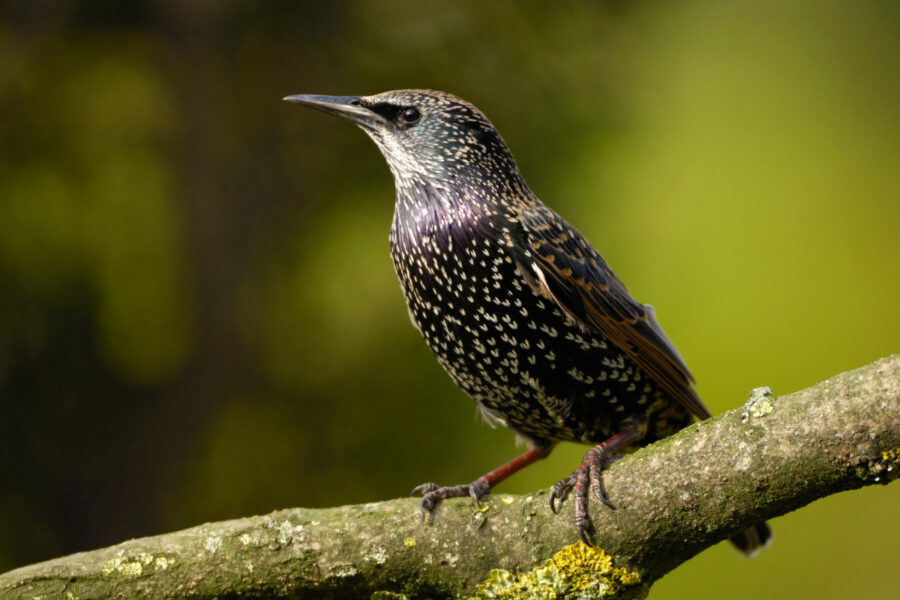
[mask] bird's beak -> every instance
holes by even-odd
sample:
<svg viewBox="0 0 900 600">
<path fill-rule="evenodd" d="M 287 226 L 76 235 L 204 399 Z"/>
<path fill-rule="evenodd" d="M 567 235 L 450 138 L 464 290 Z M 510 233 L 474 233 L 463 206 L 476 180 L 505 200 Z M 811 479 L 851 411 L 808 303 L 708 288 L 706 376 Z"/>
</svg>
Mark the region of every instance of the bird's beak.
<svg viewBox="0 0 900 600">
<path fill-rule="evenodd" d="M 388 123 L 382 116 L 360 104 L 361 97 L 355 96 L 301 95 L 286 96 L 283 100 L 304 105 L 327 113 L 343 117 L 362 126 L 371 128 L 380 123 Z"/>
</svg>

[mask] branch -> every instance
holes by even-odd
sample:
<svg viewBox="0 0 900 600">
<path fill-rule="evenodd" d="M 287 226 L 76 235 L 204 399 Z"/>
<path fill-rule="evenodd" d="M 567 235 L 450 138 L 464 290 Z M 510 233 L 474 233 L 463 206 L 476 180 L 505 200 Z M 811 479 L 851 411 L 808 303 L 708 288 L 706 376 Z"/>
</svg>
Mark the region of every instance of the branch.
<svg viewBox="0 0 900 600">
<path fill-rule="evenodd" d="M 505 586 L 533 594 L 553 588 L 562 597 L 581 591 L 582 597 L 641 597 L 660 576 L 706 548 L 755 522 L 779 516 L 830 494 L 894 479 L 900 469 L 900 356 L 893 356 L 779 399 L 757 389 L 747 406 L 692 426 L 613 465 L 604 477 L 615 510 L 591 503 L 598 550 L 571 543 L 578 538 L 569 514 L 557 516 L 548 511 L 546 489 L 527 496 L 493 495 L 480 511 L 465 499 L 442 502 L 432 523 L 420 523 L 416 498 L 323 509 L 290 509 L 266 515 L 208 524 L 174 533 L 128 541 L 108 548 L 76 554 L 0 574 L 0 598 L 229 598 L 336 597 L 345 598 L 458 597 L 496 597 Z"/>
</svg>

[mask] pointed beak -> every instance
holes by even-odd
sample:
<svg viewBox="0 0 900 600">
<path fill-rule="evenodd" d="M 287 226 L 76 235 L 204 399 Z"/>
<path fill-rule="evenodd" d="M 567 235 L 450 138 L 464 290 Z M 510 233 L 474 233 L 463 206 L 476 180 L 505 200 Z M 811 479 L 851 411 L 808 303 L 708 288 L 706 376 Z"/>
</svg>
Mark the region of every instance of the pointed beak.
<svg viewBox="0 0 900 600">
<path fill-rule="evenodd" d="M 296 95 L 286 96 L 283 100 L 304 105 L 327 113 L 343 117 L 362 126 L 372 128 L 377 124 L 387 124 L 386 120 L 380 115 L 361 105 L 361 98 L 357 96 Z"/>
</svg>

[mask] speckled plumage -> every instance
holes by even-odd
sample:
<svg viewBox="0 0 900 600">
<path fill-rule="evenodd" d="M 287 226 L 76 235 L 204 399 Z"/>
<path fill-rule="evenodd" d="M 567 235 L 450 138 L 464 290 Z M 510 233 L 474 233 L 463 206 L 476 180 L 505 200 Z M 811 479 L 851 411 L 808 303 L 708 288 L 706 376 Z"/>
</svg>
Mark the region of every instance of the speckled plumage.
<svg viewBox="0 0 900 600">
<path fill-rule="evenodd" d="M 624 350 L 589 325 L 584 310 L 556 302 L 547 277 L 560 276 L 559 267 L 574 275 L 576 269 L 597 273 L 598 284 L 609 286 L 609 304 L 618 303 L 631 315 L 642 316 L 646 308 L 634 302 L 593 247 L 568 223 L 540 202 L 527 187 L 506 144 L 480 110 L 457 98 L 436 92 L 402 91 L 361 99 L 361 106 L 414 106 L 422 113 L 414 153 L 378 131 L 368 130 L 385 154 L 396 181 L 397 195 L 390 239 L 393 261 L 407 300 L 411 318 L 450 377 L 476 401 L 489 422 L 503 424 L 538 444 L 565 440 L 598 444 L 629 425 L 643 428 L 652 423 L 645 442 L 667 435 L 692 421 L 690 410 L 674 401 Z M 680 364 L 687 388 L 687 369 Z"/>
<path fill-rule="evenodd" d="M 289 99 L 354 120 L 375 141 L 387 160 L 396 182 L 396 205 L 390 235 L 392 259 L 409 307 L 410 318 L 450 377 L 476 402 L 488 423 L 506 425 L 532 444 L 529 452 L 470 484 L 444 488 L 429 483 L 416 489 L 424 493 L 423 509 L 430 510 L 443 498 L 471 494 L 476 500 L 507 475 L 546 455 L 557 441 L 597 444 L 574 474 L 555 485 L 551 502 L 569 487 L 575 488 L 576 520 L 582 538 L 590 525 L 585 508 L 587 485 L 606 503 L 599 475 L 618 448 L 648 444 L 710 415 L 693 388 L 690 372 L 655 320 L 652 307 L 636 302 L 592 245 L 578 231 L 536 197 L 527 186 L 508 147 L 487 118 L 473 105 L 447 93 L 424 90 L 402 90 L 364 97 L 294 96 Z M 766 540 L 768 530 L 747 531 L 758 539 L 742 540 L 745 551 Z"/>
</svg>

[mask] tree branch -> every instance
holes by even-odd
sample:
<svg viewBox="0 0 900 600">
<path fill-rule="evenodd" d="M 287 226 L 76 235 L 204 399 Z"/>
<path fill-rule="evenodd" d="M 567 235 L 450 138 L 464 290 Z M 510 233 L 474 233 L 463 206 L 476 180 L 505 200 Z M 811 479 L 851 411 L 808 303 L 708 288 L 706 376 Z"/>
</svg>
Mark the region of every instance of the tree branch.
<svg viewBox="0 0 900 600">
<path fill-rule="evenodd" d="M 598 551 L 573 543 L 578 538 L 569 513 L 557 517 L 548 510 L 546 489 L 526 496 L 492 495 L 479 511 L 466 499 L 442 502 L 432 522 L 420 523 L 416 498 L 323 509 L 291 509 L 260 516 L 203 525 L 175 533 L 133 540 L 108 548 L 76 554 L 0 574 L 0 598 L 226 598 L 337 597 L 341 598 L 460 597 L 495 597 L 505 585 L 524 590 L 554 589 L 572 596 L 580 591 L 585 597 L 635 597 L 643 595 L 656 579 L 702 550 L 755 522 L 779 516 L 829 494 L 895 479 L 900 469 L 900 356 L 893 356 L 779 399 L 757 389 L 746 406 L 688 428 L 613 465 L 604 477 L 615 510 L 591 503 Z"/>
</svg>

